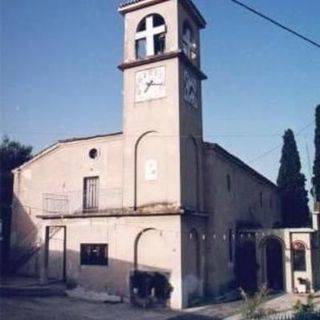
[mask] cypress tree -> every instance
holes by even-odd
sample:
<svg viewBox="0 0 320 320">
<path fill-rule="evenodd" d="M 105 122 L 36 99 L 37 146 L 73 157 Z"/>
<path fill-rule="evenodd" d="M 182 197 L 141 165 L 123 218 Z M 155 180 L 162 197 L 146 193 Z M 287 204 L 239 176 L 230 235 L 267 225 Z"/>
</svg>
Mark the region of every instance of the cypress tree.
<svg viewBox="0 0 320 320">
<path fill-rule="evenodd" d="M 293 131 L 289 129 L 287 129 L 283 137 L 283 143 L 282 154 L 279 173 L 277 181 L 280 191 L 282 215 L 282 220 L 284 227 L 304 227 L 310 225 L 310 211 L 308 205 L 308 195 L 305 186 L 306 178 L 301 172 L 301 164 L 298 150 Z"/>
<path fill-rule="evenodd" d="M 314 173 L 313 180 L 313 194 L 315 202 L 320 203 L 320 106 L 319 104 L 316 108 L 316 117 L 315 142 L 315 159 L 313 169 L 313 175 Z"/>
</svg>

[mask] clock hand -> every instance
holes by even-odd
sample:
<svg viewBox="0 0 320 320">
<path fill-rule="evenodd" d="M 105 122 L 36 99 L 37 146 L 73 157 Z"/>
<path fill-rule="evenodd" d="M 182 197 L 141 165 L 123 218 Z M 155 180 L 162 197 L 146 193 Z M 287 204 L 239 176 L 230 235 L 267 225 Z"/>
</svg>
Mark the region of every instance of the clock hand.
<svg viewBox="0 0 320 320">
<path fill-rule="evenodd" d="M 154 82 L 149 85 L 151 85 L 160 86 L 164 84 L 162 83 L 154 83 Z"/>
<path fill-rule="evenodd" d="M 147 86 L 144 92 L 146 93 L 150 87 L 153 83 L 153 80 L 150 81 L 146 83 Z"/>
</svg>

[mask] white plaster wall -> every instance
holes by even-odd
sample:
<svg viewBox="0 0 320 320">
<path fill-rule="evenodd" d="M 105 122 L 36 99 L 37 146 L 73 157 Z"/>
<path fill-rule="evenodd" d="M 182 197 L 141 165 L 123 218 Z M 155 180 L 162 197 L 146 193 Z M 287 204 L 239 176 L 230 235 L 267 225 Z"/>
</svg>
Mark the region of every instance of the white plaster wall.
<svg viewBox="0 0 320 320">
<path fill-rule="evenodd" d="M 159 179 L 152 184 L 146 183 L 139 175 L 138 180 L 137 191 L 140 195 L 139 200 L 139 205 L 142 206 L 149 204 L 151 198 L 154 203 L 166 202 L 170 203 L 174 206 L 179 207 L 180 201 L 180 156 L 179 133 L 179 123 L 178 92 L 177 88 L 178 78 L 178 58 L 155 63 L 147 66 L 142 66 L 130 69 L 124 71 L 124 130 L 125 134 L 124 157 L 124 207 L 134 207 L 135 169 L 135 147 L 140 137 L 147 132 L 152 131 L 156 132 L 143 137 L 138 147 L 138 163 L 137 172 L 142 173 L 145 169 L 145 163 L 142 159 L 151 158 L 156 158 L 158 161 L 158 173 Z M 135 103 L 135 73 L 144 69 L 159 66 L 166 66 L 166 97 L 160 99 L 150 100 L 145 102 Z M 166 181 L 170 181 L 169 185 Z"/>
<path fill-rule="evenodd" d="M 107 137 L 67 143 L 57 146 L 56 148 L 24 166 L 19 170 L 15 172 L 14 179 L 14 195 L 12 221 L 12 233 L 11 240 L 12 248 L 23 246 L 27 247 L 39 239 L 39 229 L 42 223 L 36 216 L 50 213 L 44 211 L 44 194 L 51 194 L 63 196 L 68 200 L 66 211 L 59 213 L 64 214 L 71 214 L 77 212 L 82 212 L 83 200 L 83 181 L 84 177 L 99 176 L 100 181 L 99 186 L 100 190 L 99 205 L 100 210 L 111 208 L 122 208 L 122 178 L 123 140 L 121 135 L 118 136 Z M 91 148 L 97 148 L 99 152 L 98 158 L 94 160 L 89 158 L 88 153 Z"/>
<path fill-rule="evenodd" d="M 182 308 L 181 291 L 181 253 L 180 244 L 181 238 L 180 234 L 181 230 L 179 216 L 155 218 L 154 217 L 124 217 L 120 219 L 116 218 L 77 219 L 49 221 L 45 224 L 54 225 L 65 225 L 67 228 L 67 279 L 75 279 L 77 283 L 89 289 L 100 291 L 106 291 L 113 293 L 129 298 L 129 277 L 134 265 L 134 243 L 136 238 L 140 232 L 147 228 L 153 228 L 156 230 L 145 234 L 146 238 L 142 240 L 140 249 L 144 252 L 140 256 L 139 269 L 157 271 L 163 272 L 164 270 L 170 274 L 170 282 L 174 289 L 172 293 L 171 306 L 174 308 Z M 109 262 L 108 266 L 80 266 L 80 243 L 107 243 L 109 246 Z M 154 243 L 161 238 L 162 244 Z"/>
</svg>

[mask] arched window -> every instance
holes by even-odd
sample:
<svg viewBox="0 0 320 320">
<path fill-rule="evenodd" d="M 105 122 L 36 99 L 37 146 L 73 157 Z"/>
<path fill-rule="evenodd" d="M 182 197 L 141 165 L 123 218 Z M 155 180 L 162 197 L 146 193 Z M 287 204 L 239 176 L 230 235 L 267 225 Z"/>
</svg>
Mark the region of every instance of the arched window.
<svg viewBox="0 0 320 320">
<path fill-rule="evenodd" d="M 270 209 L 273 209 L 273 197 L 271 194 L 269 201 L 269 205 Z"/>
<path fill-rule="evenodd" d="M 299 242 L 295 242 L 294 241 L 292 250 L 293 252 L 293 271 L 306 271 L 306 251 L 305 246 L 303 243 Z"/>
<path fill-rule="evenodd" d="M 227 189 L 230 193 L 232 186 L 231 182 L 231 178 L 230 174 L 227 174 L 226 178 L 227 184 Z"/>
<path fill-rule="evenodd" d="M 196 59 L 197 55 L 196 48 L 196 44 L 194 38 L 194 34 L 192 29 L 189 23 L 186 20 L 183 25 L 183 34 L 182 39 L 183 47 L 183 51 L 187 56 L 188 58 L 193 60 Z"/>
<path fill-rule="evenodd" d="M 165 21 L 163 17 L 157 14 L 153 14 L 143 18 L 139 24 L 136 33 L 135 37 L 136 59 L 143 59 L 149 56 L 157 55 L 165 53 L 165 40 L 166 28 Z"/>
</svg>

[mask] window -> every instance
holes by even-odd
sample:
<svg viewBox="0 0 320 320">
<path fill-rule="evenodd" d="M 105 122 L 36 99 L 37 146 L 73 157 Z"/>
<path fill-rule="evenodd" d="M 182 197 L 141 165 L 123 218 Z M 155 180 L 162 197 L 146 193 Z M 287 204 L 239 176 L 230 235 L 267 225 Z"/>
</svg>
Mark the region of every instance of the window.
<svg viewBox="0 0 320 320">
<path fill-rule="evenodd" d="M 98 150 L 95 148 L 94 148 L 90 150 L 89 153 L 89 157 L 92 159 L 96 159 L 98 156 Z"/>
<path fill-rule="evenodd" d="M 271 194 L 269 201 L 269 205 L 270 209 L 273 209 L 273 198 Z"/>
<path fill-rule="evenodd" d="M 234 252 L 233 248 L 234 240 L 233 230 L 231 229 L 229 229 L 228 239 L 229 241 L 229 262 L 232 263 L 233 263 L 233 250 Z"/>
<path fill-rule="evenodd" d="M 260 206 L 262 209 L 263 205 L 263 192 L 260 192 L 259 197 Z"/>
<path fill-rule="evenodd" d="M 165 49 L 165 34 L 158 34 L 154 36 L 154 53 L 155 55 L 159 55 L 163 53 L 164 53 Z"/>
<path fill-rule="evenodd" d="M 136 59 L 143 59 L 149 56 L 157 55 L 165 53 L 165 38 L 166 30 L 165 21 L 161 15 L 155 14 L 146 17 L 139 23 L 135 37 L 135 41 Z"/>
<path fill-rule="evenodd" d="M 83 207 L 84 211 L 89 211 L 96 210 L 98 209 L 98 205 L 99 185 L 99 177 L 87 177 L 89 178 L 84 178 L 84 184 L 83 203 Z"/>
<path fill-rule="evenodd" d="M 183 51 L 187 56 L 188 58 L 193 60 L 196 59 L 197 55 L 196 50 L 196 45 L 194 39 L 194 35 L 191 27 L 189 23 L 187 22 L 185 22 L 183 26 L 183 34 L 182 39 L 183 47 Z"/>
<path fill-rule="evenodd" d="M 145 39 L 140 39 L 136 40 L 136 58 L 139 59 L 143 59 L 147 56 L 146 39 L 144 38 Z"/>
<path fill-rule="evenodd" d="M 81 265 L 108 265 L 108 245 L 106 244 L 81 244 L 80 247 L 80 251 L 81 255 L 80 257 L 81 261 Z"/>
<path fill-rule="evenodd" d="M 231 178 L 230 174 L 227 174 L 226 178 L 227 180 L 227 189 L 230 193 L 231 190 L 231 186 L 232 188 L 231 183 Z"/>
<path fill-rule="evenodd" d="M 293 270 L 296 271 L 306 271 L 306 252 L 304 244 L 300 242 L 297 242 L 293 243 Z"/>
</svg>

